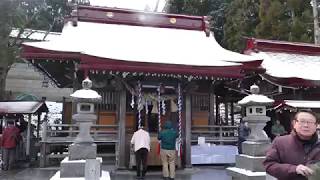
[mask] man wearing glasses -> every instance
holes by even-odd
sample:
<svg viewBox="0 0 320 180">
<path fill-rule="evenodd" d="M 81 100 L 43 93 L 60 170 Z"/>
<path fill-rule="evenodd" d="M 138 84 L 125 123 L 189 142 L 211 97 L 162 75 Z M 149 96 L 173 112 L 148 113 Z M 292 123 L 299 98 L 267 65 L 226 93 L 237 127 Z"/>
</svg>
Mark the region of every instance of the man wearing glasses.
<svg viewBox="0 0 320 180">
<path fill-rule="evenodd" d="M 291 134 L 284 136 L 277 137 L 273 142 L 272 146 L 268 149 L 265 160 L 263 164 L 266 169 L 267 173 L 275 177 L 279 180 L 307 180 L 308 176 L 312 175 L 315 171 L 310 168 L 310 165 L 320 161 L 320 143 L 316 132 L 319 121 L 315 114 L 311 111 L 302 110 L 296 113 L 292 122 L 293 128 Z"/>
</svg>

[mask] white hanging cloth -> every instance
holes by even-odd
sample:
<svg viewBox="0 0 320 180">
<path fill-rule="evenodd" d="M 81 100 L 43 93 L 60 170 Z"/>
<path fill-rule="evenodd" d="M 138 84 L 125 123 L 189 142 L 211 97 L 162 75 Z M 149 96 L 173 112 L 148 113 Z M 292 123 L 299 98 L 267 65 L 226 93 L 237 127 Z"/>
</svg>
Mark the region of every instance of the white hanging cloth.
<svg viewBox="0 0 320 180">
<path fill-rule="evenodd" d="M 153 100 L 152 103 L 152 107 L 153 105 L 151 113 L 159 114 L 158 113 L 157 101 Z"/>
<path fill-rule="evenodd" d="M 178 107 L 176 103 L 175 103 L 173 99 L 171 99 L 170 102 L 171 112 L 177 112 L 178 111 Z"/>
</svg>

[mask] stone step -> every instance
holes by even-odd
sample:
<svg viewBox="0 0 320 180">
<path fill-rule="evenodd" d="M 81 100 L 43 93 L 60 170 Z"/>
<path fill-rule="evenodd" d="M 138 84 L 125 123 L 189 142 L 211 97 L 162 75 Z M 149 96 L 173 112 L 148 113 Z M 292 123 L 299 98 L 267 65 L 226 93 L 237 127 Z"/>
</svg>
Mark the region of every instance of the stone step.
<svg viewBox="0 0 320 180">
<path fill-rule="evenodd" d="M 255 172 L 261 172 L 265 171 L 265 169 L 262 163 L 264 161 L 265 157 L 266 156 L 262 156 L 258 157 L 252 156 L 241 154 L 240 155 L 236 155 L 236 167 L 243 169 L 246 169 Z"/>
</svg>

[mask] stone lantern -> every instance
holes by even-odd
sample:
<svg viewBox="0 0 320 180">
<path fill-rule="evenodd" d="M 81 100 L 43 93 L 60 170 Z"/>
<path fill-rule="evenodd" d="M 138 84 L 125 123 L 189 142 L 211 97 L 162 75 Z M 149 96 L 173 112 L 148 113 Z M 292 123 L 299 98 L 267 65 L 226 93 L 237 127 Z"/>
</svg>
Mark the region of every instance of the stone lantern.
<svg viewBox="0 0 320 180">
<path fill-rule="evenodd" d="M 102 158 L 96 156 L 97 154 L 97 146 L 94 141 L 90 134 L 90 129 L 92 124 L 96 122 L 97 118 L 94 112 L 94 103 L 101 100 L 101 96 L 95 91 L 90 89 L 92 86 L 92 82 L 87 77 L 82 83 L 83 89 L 78 90 L 71 94 L 72 99 L 76 104 L 77 108 L 77 113 L 72 116 L 72 117 L 76 122 L 79 126 L 79 132 L 73 143 L 69 147 L 69 154 L 61 163 L 60 171 L 53 177 L 51 179 L 80 178 L 96 180 L 103 178 L 106 179 L 110 179 L 108 172 L 101 171 Z"/>
<path fill-rule="evenodd" d="M 266 116 L 266 106 L 273 105 L 271 104 L 275 101 L 274 100 L 269 98 L 266 96 L 258 94 L 259 92 L 259 87 L 256 85 L 252 85 L 250 88 L 251 95 L 245 97 L 237 103 L 246 109 L 246 115 L 247 116 L 243 117 L 243 121 L 248 122 L 249 127 L 251 128 L 251 132 L 247 140 L 247 141 L 260 142 L 268 142 L 270 141 L 263 129 L 266 124 L 270 119 L 271 118 Z"/>
<path fill-rule="evenodd" d="M 227 168 L 227 173 L 235 179 L 243 180 L 246 179 L 254 180 L 258 180 L 273 179 L 267 175 L 263 166 L 262 163 L 265 158 L 265 153 L 267 149 L 270 145 L 270 141 L 263 129 L 267 122 L 271 118 L 266 116 L 266 106 L 270 105 L 275 101 L 265 96 L 259 94 L 259 88 L 257 85 L 253 85 L 249 88 L 252 94 L 245 97 L 237 103 L 246 109 L 246 115 L 243 119 L 243 121 L 248 122 L 248 126 L 250 127 L 251 131 L 250 135 L 244 143 L 242 143 L 242 148 L 243 154 L 236 155 L 236 167 Z"/>
</svg>

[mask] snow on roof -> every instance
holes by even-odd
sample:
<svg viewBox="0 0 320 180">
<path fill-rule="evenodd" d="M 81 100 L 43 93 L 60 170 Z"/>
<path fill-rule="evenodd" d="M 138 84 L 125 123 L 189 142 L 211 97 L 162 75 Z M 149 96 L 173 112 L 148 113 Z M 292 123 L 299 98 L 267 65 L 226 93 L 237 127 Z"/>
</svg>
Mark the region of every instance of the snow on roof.
<svg viewBox="0 0 320 180">
<path fill-rule="evenodd" d="M 36 112 L 37 110 L 43 106 L 45 106 L 45 108 L 47 108 L 46 104 L 42 102 L 32 101 L 14 101 L 10 102 L 0 102 L 0 113 L 9 114 L 32 114 Z"/>
<path fill-rule="evenodd" d="M 292 107 L 301 108 L 320 108 L 320 101 L 311 101 L 295 100 L 284 100 L 284 102 L 287 106 L 288 105 Z"/>
<path fill-rule="evenodd" d="M 248 62 L 258 60 L 256 57 L 241 54 L 224 49 L 216 42 L 213 35 L 207 38 L 203 31 L 190 30 L 167 28 L 162 28 L 139 26 L 112 24 L 107 24 L 87 22 L 78 22 L 78 26 L 72 26 L 72 22 L 67 22 L 60 37 L 48 42 L 28 42 L 23 45 L 50 50 L 64 52 L 77 52 L 88 55 L 110 59 L 154 63 L 175 64 L 199 66 L 233 66 L 242 65 L 238 62 Z"/>
<path fill-rule="evenodd" d="M 75 98 L 90 99 L 94 99 L 98 100 L 102 98 L 101 97 L 96 91 L 89 89 L 81 89 L 74 92 L 74 93 L 70 95 L 71 97 Z"/>
<path fill-rule="evenodd" d="M 252 105 L 267 104 L 271 104 L 275 101 L 274 100 L 267 97 L 267 96 L 256 94 L 253 94 L 249 95 L 245 97 L 237 103 L 240 105 Z"/>
<path fill-rule="evenodd" d="M 28 29 L 24 29 L 24 31 L 21 35 L 20 38 L 22 39 L 26 39 L 39 41 L 48 40 L 52 40 L 61 35 L 61 33 L 55 32 L 50 32 L 39 30 Z M 10 37 L 14 38 L 18 36 L 20 30 L 16 28 L 13 28 L 10 34 Z"/>
<path fill-rule="evenodd" d="M 320 80 L 319 72 L 320 70 L 320 57 L 317 56 L 298 54 L 274 52 L 257 52 L 259 53 L 252 52 L 251 55 L 257 58 L 263 58 L 262 67 L 266 69 L 266 74 L 274 77 L 285 78 L 300 78 L 310 80 Z"/>
</svg>

